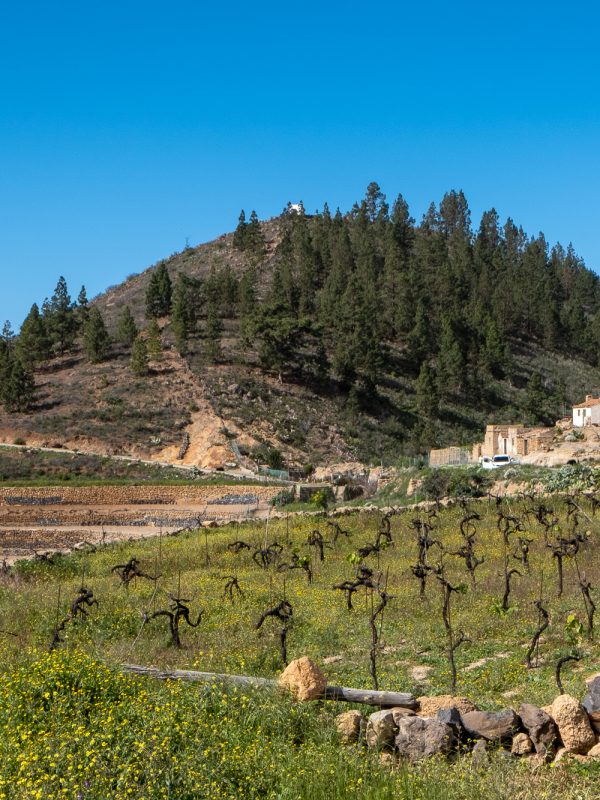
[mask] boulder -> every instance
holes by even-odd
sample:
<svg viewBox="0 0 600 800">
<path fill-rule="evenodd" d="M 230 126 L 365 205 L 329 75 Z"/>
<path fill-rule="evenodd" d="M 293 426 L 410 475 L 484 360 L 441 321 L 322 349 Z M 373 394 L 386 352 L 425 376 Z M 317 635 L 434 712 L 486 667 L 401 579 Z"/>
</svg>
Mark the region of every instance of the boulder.
<svg viewBox="0 0 600 800">
<path fill-rule="evenodd" d="M 451 727 L 457 739 L 462 738 L 464 731 L 459 710 L 455 707 L 440 709 L 437 713 L 436 717 L 438 721 Z"/>
<path fill-rule="evenodd" d="M 587 756 L 593 758 L 600 758 L 600 743 L 595 745 L 588 751 Z"/>
<path fill-rule="evenodd" d="M 355 743 L 359 740 L 361 732 L 365 722 L 363 715 L 358 710 L 350 710 L 336 716 L 335 721 L 336 727 L 341 740 L 345 744 L 350 744 Z"/>
<path fill-rule="evenodd" d="M 600 674 L 596 674 L 586 680 L 588 692 L 582 702 L 582 704 L 590 719 L 591 724 L 595 731 L 600 733 Z"/>
<path fill-rule="evenodd" d="M 453 729 L 449 726 L 434 718 L 426 718 L 405 716 L 399 720 L 398 731 L 395 740 L 396 748 L 399 755 L 411 761 L 415 761 L 439 754 L 448 754 L 454 748 L 456 741 Z"/>
<path fill-rule="evenodd" d="M 530 738 L 537 754 L 547 758 L 553 755 L 559 741 L 558 729 L 552 717 L 542 709 L 532 704 L 522 704 L 519 709 L 519 713 L 522 723 Z"/>
<path fill-rule="evenodd" d="M 532 753 L 534 749 L 533 743 L 529 736 L 525 733 L 519 733 L 513 736 L 511 747 L 511 754 L 518 756 L 528 755 Z"/>
<path fill-rule="evenodd" d="M 291 662 L 280 676 L 277 683 L 283 688 L 289 689 L 300 702 L 309 701 L 321 698 L 327 685 L 325 677 L 320 669 L 312 660 L 307 657 L 302 657 Z"/>
<path fill-rule="evenodd" d="M 392 746 L 397 730 L 397 726 L 394 717 L 394 713 L 390 710 L 383 710 L 373 713 L 368 717 L 366 729 L 366 741 L 369 748 L 379 749 Z"/>
<path fill-rule="evenodd" d="M 435 717 L 440 709 L 456 708 L 461 714 L 478 710 L 474 703 L 468 699 L 463 697 L 455 697 L 451 695 L 438 695 L 429 697 L 425 696 L 417 698 L 419 715 L 423 717 Z"/>
<path fill-rule="evenodd" d="M 555 763 L 559 762 L 568 757 L 569 753 L 565 747 L 559 747 L 556 753 L 554 760 Z"/>
<path fill-rule="evenodd" d="M 555 699 L 551 707 L 551 716 L 555 720 L 564 748 L 570 753 L 585 754 L 596 744 L 596 738 L 591 726 L 587 713 L 577 699 L 564 693 Z"/>
<path fill-rule="evenodd" d="M 519 725 L 519 720 L 512 708 L 498 712 L 472 711 L 465 713 L 461 713 L 461 720 L 467 734 L 472 737 L 477 738 L 483 738 L 489 741 L 499 742 L 510 738 L 518 731 Z"/>
<path fill-rule="evenodd" d="M 408 708 L 398 706 L 388 709 L 393 713 L 394 722 L 397 726 L 399 719 L 405 716 L 414 716 L 415 712 Z"/>
</svg>

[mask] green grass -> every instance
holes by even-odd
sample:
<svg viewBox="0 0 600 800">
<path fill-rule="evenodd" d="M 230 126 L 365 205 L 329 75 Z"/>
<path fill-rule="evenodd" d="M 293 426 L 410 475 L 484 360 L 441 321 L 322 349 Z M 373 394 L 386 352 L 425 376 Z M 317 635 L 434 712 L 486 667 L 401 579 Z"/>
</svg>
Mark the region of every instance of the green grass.
<svg viewBox="0 0 600 800">
<path fill-rule="evenodd" d="M 343 748 L 336 740 L 333 719 L 342 704 L 300 706 L 274 693 L 157 682 L 120 675 L 117 664 L 124 662 L 269 676 L 281 671 L 276 625 L 269 621 L 256 632 L 257 616 L 287 594 L 295 613 L 288 641 L 290 659 L 306 654 L 322 664 L 327 657 L 337 656 L 324 667 L 330 683 L 369 687 L 370 598 L 356 595 L 354 612 L 347 612 L 343 595 L 331 586 L 353 575 L 351 554 L 374 537 L 381 515 L 358 514 L 338 520 L 352 538 L 340 538 L 321 564 L 306 543 L 307 534 L 317 526 L 330 539 L 330 530 L 321 519 L 271 520 L 268 531 L 254 523 L 108 547 L 95 553 L 77 553 L 57 559 L 55 565 L 22 562 L 0 587 L 0 722 L 3 732 L 0 742 L 4 798 L 78 797 L 104 800 L 109 797 L 160 798 L 488 798 L 595 798 L 600 769 L 593 765 L 547 767 L 532 773 L 525 763 L 497 758 L 477 769 L 468 756 L 393 769 L 360 748 Z M 572 647 L 564 632 L 569 614 L 585 619 L 573 561 L 566 563 L 564 596 L 556 597 L 555 566 L 536 521 L 526 523 L 531 544 L 531 573 L 515 579 L 511 612 L 501 615 L 494 610 L 502 596 L 504 551 L 493 504 L 476 504 L 484 518 L 478 524 L 476 551 L 486 559 L 472 588 L 460 558 L 445 556 L 448 580 L 467 584 L 467 592 L 453 596 L 453 622 L 470 639 L 457 653 L 459 675 L 457 691 L 486 708 L 517 707 L 522 701 L 549 704 L 557 693 L 553 675 L 556 659 Z M 392 518 L 393 546 L 368 562 L 380 571 L 393 598 L 385 612 L 379 668 L 380 688 L 435 695 L 450 690 L 439 585 L 432 579 L 422 600 L 410 568 L 416 557 L 415 535 L 409 524 L 416 511 Z M 293 551 L 313 556 L 314 580 L 310 585 L 301 571 L 259 570 L 247 550 L 235 556 L 226 546 L 239 538 L 257 547 L 275 539 L 286 545 L 283 560 Z M 183 650 L 170 648 L 164 618 L 143 625 L 143 612 L 163 608 L 179 587 L 194 617 L 201 608 L 204 616 L 198 628 L 182 627 Z M 85 621 L 67 625 L 60 651 L 45 656 L 56 619 L 63 616 L 83 579 L 100 601 Z M 540 648 L 540 667 L 529 671 L 523 665 L 524 652 L 538 621 L 532 603 L 541 588 L 552 621 Z M 579 642 L 585 661 L 564 670 L 565 691 L 583 696 L 585 675 L 598 669 L 600 646 L 586 640 Z M 600 541 L 597 521 L 581 517 L 591 536 L 577 559 L 594 586 L 600 585 Z M 152 581 L 139 580 L 126 591 L 109 569 L 135 555 L 146 572 L 162 574 L 156 591 Z M 443 511 L 434 534 L 450 551 L 458 548 L 460 508 Z M 226 575 L 236 575 L 245 595 L 233 605 L 222 596 Z M 429 678 L 419 684 L 410 671 L 417 666 L 430 666 Z M 552 504 L 566 525 L 562 501 L 553 497 Z"/>
</svg>

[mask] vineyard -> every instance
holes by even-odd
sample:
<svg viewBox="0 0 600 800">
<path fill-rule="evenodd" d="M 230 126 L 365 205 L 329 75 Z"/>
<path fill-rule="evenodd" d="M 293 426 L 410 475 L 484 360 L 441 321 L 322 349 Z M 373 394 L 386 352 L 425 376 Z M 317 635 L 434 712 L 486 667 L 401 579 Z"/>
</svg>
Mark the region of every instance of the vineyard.
<svg viewBox="0 0 600 800">
<path fill-rule="evenodd" d="M 580 494 L 462 501 L 445 507 L 331 517 L 301 517 L 237 524 L 79 551 L 25 562 L 4 570 L 0 600 L 2 664 L 0 707 L 2 778 L 0 797 L 163 798 L 270 798 L 593 797 L 600 767 L 590 762 L 532 768 L 500 751 L 478 766 L 468 755 L 410 765 L 391 765 L 360 746 L 344 749 L 337 739 L 333 718 L 347 707 L 337 702 L 294 704 L 290 698 L 260 689 L 166 683 L 121 674 L 120 663 L 275 677 L 289 660 L 307 655 L 322 667 L 330 684 L 432 695 L 450 693 L 468 697 L 482 709 L 499 710 L 525 702 L 546 705 L 564 691 L 580 698 L 585 694 L 584 678 L 598 670 L 600 651 L 594 611 L 600 579 L 600 514 L 595 496 Z"/>
</svg>

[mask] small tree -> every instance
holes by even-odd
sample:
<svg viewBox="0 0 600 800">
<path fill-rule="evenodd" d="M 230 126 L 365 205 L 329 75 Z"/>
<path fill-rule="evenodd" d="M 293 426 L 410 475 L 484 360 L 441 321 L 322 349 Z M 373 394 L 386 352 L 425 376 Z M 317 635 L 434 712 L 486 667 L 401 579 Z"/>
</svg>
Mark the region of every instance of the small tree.
<svg viewBox="0 0 600 800">
<path fill-rule="evenodd" d="M 196 329 L 198 309 L 200 304 L 200 286 L 198 281 L 193 281 L 181 272 L 177 278 L 173 294 L 171 327 L 174 334 L 177 348 L 181 355 L 186 355 L 188 338 Z"/>
<path fill-rule="evenodd" d="M 78 326 L 82 329 L 84 329 L 89 317 L 90 312 L 86 290 L 85 286 L 82 286 L 77 299 L 76 310 L 75 308 Z"/>
<path fill-rule="evenodd" d="M 38 306 L 34 302 L 29 313 L 22 324 L 20 333 L 17 341 L 15 347 L 17 355 L 23 364 L 28 368 L 32 368 L 49 357 L 51 353 L 51 346 L 44 321 L 39 312 Z"/>
<path fill-rule="evenodd" d="M 132 347 L 130 364 L 132 371 L 136 376 L 141 377 L 148 375 L 149 371 L 149 363 L 147 347 L 145 340 L 139 336 L 134 341 Z"/>
<path fill-rule="evenodd" d="M 233 245 L 236 249 L 244 251 L 246 244 L 246 233 L 247 225 L 245 215 L 245 211 L 242 209 L 239 216 L 238 224 L 233 236 Z"/>
<path fill-rule="evenodd" d="M 77 333 L 78 323 L 65 278 L 60 276 L 53 295 L 49 303 L 44 305 L 44 316 L 53 342 L 61 355 L 73 345 Z"/>
<path fill-rule="evenodd" d="M 205 335 L 206 335 L 206 355 L 211 362 L 219 361 L 222 356 L 221 337 L 223 330 L 223 325 L 221 320 L 218 315 L 215 302 L 210 302 L 208 306 L 208 312 Z"/>
<path fill-rule="evenodd" d="M 168 270 L 164 262 L 158 265 L 152 274 L 146 293 L 146 317 L 149 319 L 155 319 L 161 317 L 168 316 L 171 310 L 172 286 Z"/>
<path fill-rule="evenodd" d="M 2 382 L 0 388 L 0 397 L 7 411 L 14 413 L 27 411 L 30 407 L 35 393 L 35 383 L 31 371 L 22 363 L 20 359 L 15 357 L 10 352 L 6 354 L 2 368 Z"/>
<path fill-rule="evenodd" d="M 95 306 L 91 309 L 84 331 L 84 348 L 91 363 L 98 363 L 104 360 L 108 355 L 110 347 L 110 338 L 100 311 Z"/>
<path fill-rule="evenodd" d="M 138 335 L 138 329 L 133 316 L 131 312 L 130 308 L 127 304 L 121 313 L 118 324 L 117 335 L 118 340 L 131 347 Z"/>
<path fill-rule="evenodd" d="M 245 245 L 244 249 L 248 251 L 256 260 L 260 260 L 265 255 L 265 240 L 258 217 L 254 209 L 251 213 L 249 221 L 245 229 L 244 238 Z"/>
<path fill-rule="evenodd" d="M 156 319 L 152 319 L 148 327 L 146 344 L 148 357 L 153 360 L 159 361 L 162 360 L 163 354 L 161 335 L 161 332 L 158 323 Z"/>
</svg>

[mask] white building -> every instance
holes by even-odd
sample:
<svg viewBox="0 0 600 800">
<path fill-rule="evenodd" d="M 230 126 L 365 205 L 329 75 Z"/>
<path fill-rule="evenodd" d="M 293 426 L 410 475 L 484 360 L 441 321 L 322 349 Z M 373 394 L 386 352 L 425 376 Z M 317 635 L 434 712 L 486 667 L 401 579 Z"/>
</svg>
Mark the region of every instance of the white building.
<svg viewBox="0 0 600 800">
<path fill-rule="evenodd" d="M 573 407 L 573 427 L 582 427 L 590 425 L 600 425 L 600 398 L 596 398 L 591 395 L 587 395 L 585 401 Z"/>
</svg>

